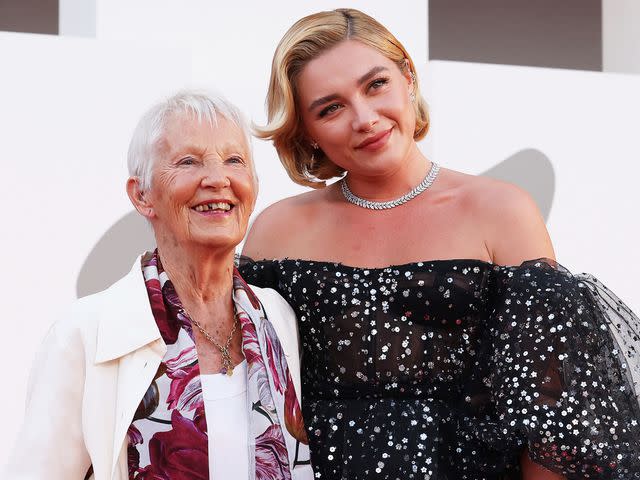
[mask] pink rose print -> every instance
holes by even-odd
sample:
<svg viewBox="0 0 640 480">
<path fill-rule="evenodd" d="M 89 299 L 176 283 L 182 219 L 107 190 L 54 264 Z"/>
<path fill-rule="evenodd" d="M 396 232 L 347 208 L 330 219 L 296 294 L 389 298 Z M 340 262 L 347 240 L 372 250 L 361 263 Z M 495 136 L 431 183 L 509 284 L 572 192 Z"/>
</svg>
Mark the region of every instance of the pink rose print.
<svg viewBox="0 0 640 480">
<path fill-rule="evenodd" d="M 285 412 L 285 425 L 288 431 L 295 439 L 308 446 L 308 440 L 306 430 L 304 426 L 303 420 L 292 379 L 288 375 L 287 383 L 287 387 L 285 391 L 285 402 L 284 406 Z"/>
<path fill-rule="evenodd" d="M 165 432 L 157 432 L 149 442 L 150 464 L 142 470 L 137 478 L 147 480 L 209 480 L 208 441 L 206 433 L 199 428 L 199 422 L 194 422 L 181 416 L 178 411 L 174 410 L 171 417 L 172 425 L 172 430 Z"/>
<path fill-rule="evenodd" d="M 199 367 L 195 345 L 192 345 L 185 349 L 175 358 L 169 360 L 165 363 L 167 376 L 171 379 L 170 390 L 169 394 L 167 398 L 168 408 L 172 409 L 177 408 L 183 410 L 192 410 L 202 405 L 202 389 L 199 374 Z"/>
<path fill-rule="evenodd" d="M 287 451 L 284 439 L 278 425 L 272 425 L 256 439 L 256 480 L 290 480 L 291 476 L 289 471 Z"/>
</svg>

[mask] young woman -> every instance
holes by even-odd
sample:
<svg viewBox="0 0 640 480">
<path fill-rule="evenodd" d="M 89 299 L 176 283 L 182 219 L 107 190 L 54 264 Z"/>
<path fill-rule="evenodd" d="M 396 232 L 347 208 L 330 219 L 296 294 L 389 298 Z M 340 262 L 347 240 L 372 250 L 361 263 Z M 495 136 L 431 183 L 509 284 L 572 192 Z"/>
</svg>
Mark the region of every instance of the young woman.
<svg viewBox="0 0 640 480">
<path fill-rule="evenodd" d="M 640 478 L 640 410 L 623 352 L 635 356 L 637 343 L 624 344 L 626 332 L 610 324 L 631 326 L 638 319 L 592 277 L 575 277 L 554 262 L 554 250 L 541 217 L 531 197 L 512 185 L 448 170 L 425 158 L 415 143 L 426 134 L 430 123 L 411 58 L 399 41 L 376 20 L 356 10 L 343 9 L 306 16 L 291 27 L 275 51 L 267 102 L 269 123 L 259 134 L 272 140 L 290 177 L 299 184 L 312 186 L 316 190 L 274 204 L 257 217 L 245 246 L 246 261 L 241 270 L 251 283 L 277 289 L 297 311 L 302 347 L 302 406 L 316 478 L 389 478 L 474 479 Z M 341 180 L 327 186 L 325 180 L 344 175 Z"/>
</svg>

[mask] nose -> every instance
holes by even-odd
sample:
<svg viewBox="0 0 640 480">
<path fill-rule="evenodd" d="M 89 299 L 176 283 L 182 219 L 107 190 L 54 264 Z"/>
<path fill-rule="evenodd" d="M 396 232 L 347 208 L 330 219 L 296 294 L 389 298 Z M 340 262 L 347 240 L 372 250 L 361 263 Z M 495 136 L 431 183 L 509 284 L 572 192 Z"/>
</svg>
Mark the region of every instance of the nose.
<svg viewBox="0 0 640 480">
<path fill-rule="evenodd" d="M 211 162 L 204 167 L 201 182 L 201 187 L 208 188 L 221 189 L 230 186 L 230 179 L 227 170 L 224 165 L 219 162 Z"/>
<path fill-rule="evenodd" d="M 364 100 L 353 102 L 353 107 L 354 115 L 352 124 L 352 128 L 356 131 L 361 132 L 367 132 L 371 131 L 378 121 L 379 117 L 378 113 L 371 103 Z"/>
</svg>

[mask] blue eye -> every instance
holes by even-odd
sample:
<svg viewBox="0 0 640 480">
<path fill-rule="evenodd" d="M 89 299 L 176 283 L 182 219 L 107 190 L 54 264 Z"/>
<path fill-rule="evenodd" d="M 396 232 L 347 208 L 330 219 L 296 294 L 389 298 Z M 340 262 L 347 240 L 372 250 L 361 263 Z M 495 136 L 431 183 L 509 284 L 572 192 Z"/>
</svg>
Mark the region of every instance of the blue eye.
<svg viewBox="0 0 640 480">
<path fill-rule="evenodd" d="M 239 164 L 243 164 L 245 163 L 244 159 L 241 156 L 236 155 L 229 157 L 227 160 L 228 163 Z"/>
<path fill-rule="evenodd" d="M 378 89 L 382 87 L 387 84 L 388 84 L 389 80 L 388 78 L 378 78 L 373 81 L 369 84 L 369 88 L 372 89 Z"/>
<path fill-rule="evenodd" d="M 322 117 L 326 116 L 328 114 L 332 113 L 336 111 L 340 108 L 340 104 L 331 104 L 326 107 L 319 112 L 319 116 Z"/>
</svg>

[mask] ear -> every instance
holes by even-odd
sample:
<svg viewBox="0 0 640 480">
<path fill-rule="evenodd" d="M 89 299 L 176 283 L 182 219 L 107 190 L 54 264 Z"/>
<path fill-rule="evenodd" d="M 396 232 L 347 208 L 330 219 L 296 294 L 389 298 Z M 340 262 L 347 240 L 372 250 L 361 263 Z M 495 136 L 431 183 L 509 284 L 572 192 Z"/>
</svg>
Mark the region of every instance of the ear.
<svg viewBox="0 0 640 480">
<path fill-rule="evenodd" d="M 149 199 L 147 193 L 149 192 L 144 192 L 141 186 L 140 177 L 135 176 L 127 178 L 126 189 L 131 202 L 135 208 L 141 215 L 150 220 L 155 216 L 154 210 L 152 204 Z"/>
</svg>

